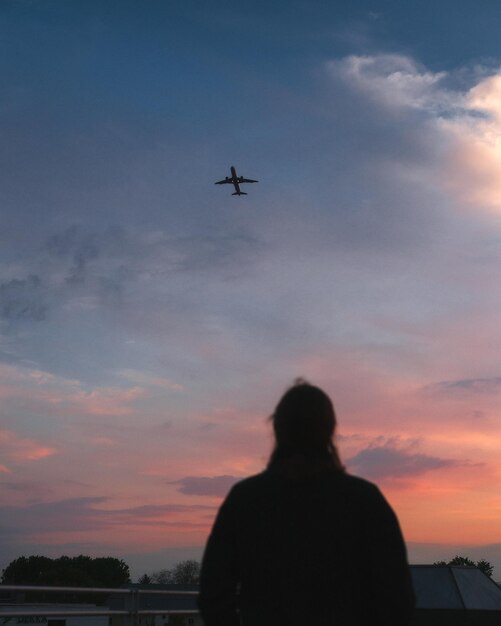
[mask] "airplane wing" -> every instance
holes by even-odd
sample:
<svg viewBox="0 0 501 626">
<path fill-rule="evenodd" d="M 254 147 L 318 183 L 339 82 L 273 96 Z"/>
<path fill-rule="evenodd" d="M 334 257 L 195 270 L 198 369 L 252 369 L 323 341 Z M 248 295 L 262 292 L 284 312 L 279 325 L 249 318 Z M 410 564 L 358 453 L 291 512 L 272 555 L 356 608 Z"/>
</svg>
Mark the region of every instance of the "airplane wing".
<svg viewBox="0 0 501 626">
<path fill-rule="evenodd" d="M 258 181 L 256 180 L 248 179 L 241 177 L 239 180 L 240 183 L 257 183 Z"/>
<path fill-rule="evenodd" d="M 217 185 L 224 184 L 232 184 L 232 181 L 230 180 L 225 179 L 225 180 L 215 182 L 214 184 L 219 184 Z"/>
</svg>

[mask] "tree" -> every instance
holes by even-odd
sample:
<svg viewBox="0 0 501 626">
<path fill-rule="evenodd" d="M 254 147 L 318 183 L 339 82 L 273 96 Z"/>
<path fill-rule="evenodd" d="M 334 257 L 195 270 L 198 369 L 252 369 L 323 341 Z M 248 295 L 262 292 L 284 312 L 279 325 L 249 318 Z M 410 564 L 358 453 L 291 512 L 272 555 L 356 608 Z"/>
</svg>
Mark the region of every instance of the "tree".
<svg viewBox="0 0 501 626">
<path fill-rule="evenodd" d="M 492 577 L 493 572 L 494 568 L 487 560 L 483 559 L 482 559 L 477 562 L 477 567 L 488 576 Z"/>
<path fill-rule="evenodd" d="M 152 583 L 153 582 L 151 577 L 147 574 L 145 572 L 138 580 L 138 584 L 147 585 Z"/>
<path fill-rule="evenodd" d="M 485 559 L 480 560 L 475 563 L 473 560 L 468 557 L 457 555 L 454 558 L 447 562 L 443 561 L 438 561 L 433 563 L 433 565 L 438 566 L 463 566 L 476 567 L 488 576 L 491 577 L 493 572 L 494 567 Z"/>
<path fill-rule="evenodd" d="M 200 575 L 200 564 L 197 560 L 189 559 L 178 563 L 171 569 L 163 569 L 151 575 L 151 580 L 156 583 L 161 584 L 198 584 Z"/>
<path fill-rule="evenodd" d="M 19 557 L 10 563 L 2 572 L 2 583 L 16 585 L 34 585 L 86 587 L 118 587 L 130 581 L 129 566 L 123 561 L 113 557 L 101 557 L 95 558 L 81 555 L 76 557 L 62 556 L 56 559 L 40 556 Z M 80 595 L 71 597 L 65 596 L 65 601 L 83 601 L 91 599 Z M 101 602 L 105 600 L 103 593 L 92 597 L 92 601 Z M 51 595 L 49 601 L 62 601 L 60 596 Z M 38 600 L 40 593 L 33 600 Z"/>
<path fill-rule="evenodd" d="M 456 566 L 460 566 L 475 567 L 476 565 L 474 561 L 467 557 L 466 557 L 458 555 L 449 561 L 448 565 Z"/>
<path fill-rule="evenodd" d="M 52 568 L 53 560 L 47 557 L 39 556 L 32 556 L 26 557 L 22 556 L 10 562 L 2 572 L 2 584 L 11 584 L 40 585 L 45 584 L 47 573 Z"/>
<path fill-rule="evenodd" d="M 102 557 L 94 558 L 81 555 L 76 557 L 62 556 L 56 559 L 40 556 L 19 557 L 10 563 L 2 572 L 2 584 L 8 584 L 71 586 L 117 587 L 130 581 L 129 567 L 124 561 L 111 557 Z"/>
</svg>

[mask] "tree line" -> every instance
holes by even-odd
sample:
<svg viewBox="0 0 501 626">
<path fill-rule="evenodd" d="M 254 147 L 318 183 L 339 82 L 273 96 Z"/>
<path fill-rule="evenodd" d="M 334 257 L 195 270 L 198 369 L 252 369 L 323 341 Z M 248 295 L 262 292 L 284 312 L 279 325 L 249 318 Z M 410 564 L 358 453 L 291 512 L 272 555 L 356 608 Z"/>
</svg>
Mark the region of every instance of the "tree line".
<svg viewBox="0 0 501 626">
<path fill-rule="evenodd" d="M 438 561 L 433 563 L 433 565 L 438 566 L 463 566 L 476 567 L 488 576 L 492 577 L 493 572 L 494 568 L 487 560 L 483 559 L 476 562 L 468 557 L 458 555 L 446 563 L 446 561 Z"/>
<path fill-rule="evenodd" d="M 1 580 L 2 584 L 21 585 L 35 585 L 81 587 L 116 588 L 131 582 L 129 566 L 122 560 L 114 557 L 92 557 L 80 555 L 76 557 L 62 556 L 56 559 L 40 556 L 19 557 L 11 562 L 2 572 Z M 138 580 L 138 584 L 198 584 L 200 577 L 200 561 L 189 559 L 179 562 L 169 569 L 162 569 L 149 574 L 143 574 Z M 468 557 L 458 555 L 448 561 L 437 561 L 432 564 L 438 566 L 467 566 L 476 567 L 490 577 L 492 577 L 494 567 L 485 559 L 474 561 Z M 84 600 L 79 593 L 79 601 Z M 52 600 L 56 601 L 56 596 L 51 596 Z M 92 601 L 100 602 L 93 597 Z M 64 599 L 68 601 L 67 594 Z"/>
<path fill-rule="evenodd" d="M 54 559 L 42 556 L 19 557 L 11 562 L 2 572 L 2 584 L 11 584 L 88 587 L 118 587 L 130 581 L 130 574 L 129 567 L 123 560 L 112 557 L 99 557 L 95 558 L 81 555 L 74 557 L 63 556 Z"/>
<path fill-rule="evenodd" d="M 11 561 L 7 567 L 3 570 L 1 580 L 3 584 L 18 585 L 105 588 L 117 588 L 131 581 L 129 567 L 123 560 L 112 557 L 100 557 L 94 558 L 82 555 L 74 557 L 63 556 L 54 559 L 43 556 L 34 555 L 27 557 L 23 556 Z M 80 594 L 57 593 L 31 592 L 26 595 L 26 601 L 39 602 L 51 601 L 58 602 L 91 602 L 97 604 L 102 604 L 106 598 L 105 594 L 98 593 Z"/>
<path fill-rule="evenodd" d="M 189 559 L 177 563 L 172 569 L 162 569 L 149 575 L 145 574 L 139 578 L 138 582 L 142 584 L 190 584 L 195 585 L 199 583 L 200 575 L 200 564 L 197 560 Z"/>
<path fill-rule="evenodd" d="M 74 557 L 63 556 L 54 559 L 43 556 L 34 555 L 28 557 L 22 556 L 10 562 L 2 572 L 1 579 L 2 584 L 18 585 L 82 587 L 107 588 L 116 588 L 131 582 L 129 566 L 122 560 L 114 557 L 100 557 L 94 558 L 82 555 Z M 169 569 L 162 569 L 150 574 L 145 574 L 139 578 L 138 583 L 143 584 L 199 584 L 200 564 L 197 560 L 188 559 L 179 562 Z"/>
</svg>

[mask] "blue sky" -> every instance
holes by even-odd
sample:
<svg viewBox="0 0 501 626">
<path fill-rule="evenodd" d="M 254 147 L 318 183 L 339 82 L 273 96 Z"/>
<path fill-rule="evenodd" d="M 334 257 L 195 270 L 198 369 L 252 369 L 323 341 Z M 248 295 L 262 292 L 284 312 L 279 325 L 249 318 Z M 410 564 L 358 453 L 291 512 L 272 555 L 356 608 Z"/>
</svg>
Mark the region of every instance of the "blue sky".
<svg viewBox="0 0 501 626">
<path fill-rule="evenodd" d="M 215 512 L 230 483 L 263 468 L 272 445 L 267 418 L 283 390 L 299 375 L 324 387 L 332 396 L 340 418 L 339 448 L 349 469 L 379 483 L 399 515 L 414 563 L 447 558 L 461 550 L 501 565 L 499 464 L 501 376 L 498 271 L 501 254 L 501 49 L 499 42 L 501 7 L 497 2 L 383 2 L 195 3 L 5 0 L 0 7 L 0 190 L 1 196 L 0 267 L 0 503 L 5 537 L 0 566 L 22 553 L 126 555 L 136 575 L 200 553 Z M 230 165 L 259 182 L 240 198 L 213 182 L 229 174 Z"/>
</svg>

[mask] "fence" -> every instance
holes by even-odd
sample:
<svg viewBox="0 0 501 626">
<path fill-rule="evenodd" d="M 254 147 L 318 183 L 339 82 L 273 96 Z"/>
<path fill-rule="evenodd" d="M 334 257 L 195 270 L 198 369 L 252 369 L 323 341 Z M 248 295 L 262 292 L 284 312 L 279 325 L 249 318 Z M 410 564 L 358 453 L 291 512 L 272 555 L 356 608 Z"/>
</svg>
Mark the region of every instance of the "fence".
<svg viewBox="0 0 501 626">
<path fill-rule="evenodd" d="M 140 609 L 140 595 L 159 595 L 179 597 L 186 596 L 196 597 L 199 591 L 172 590 L 129 588 L 99 588 L 77 587 L 32 586 L 24 585 L 0 585 L 0 592 L 34 592 L 87 594 L 91 593 L 113 595 L 118 594 L 126 596 L 125 609 L 121 610 L 112 610 L 108 607 L 92 609 L 72 609 L 70 605 L 65 609 L 57 609 L 42 606 L 33 610 L 13 609 L 5 610 L 0 603 L 0 618 L 23 617 L 73 617 L 96 616 L 124 616 L 126 626 L 138 626 L 140 617 L 144 616 L 167 615 L 197 615 L 199 610 L 181 609 Z"/>
</svg>

